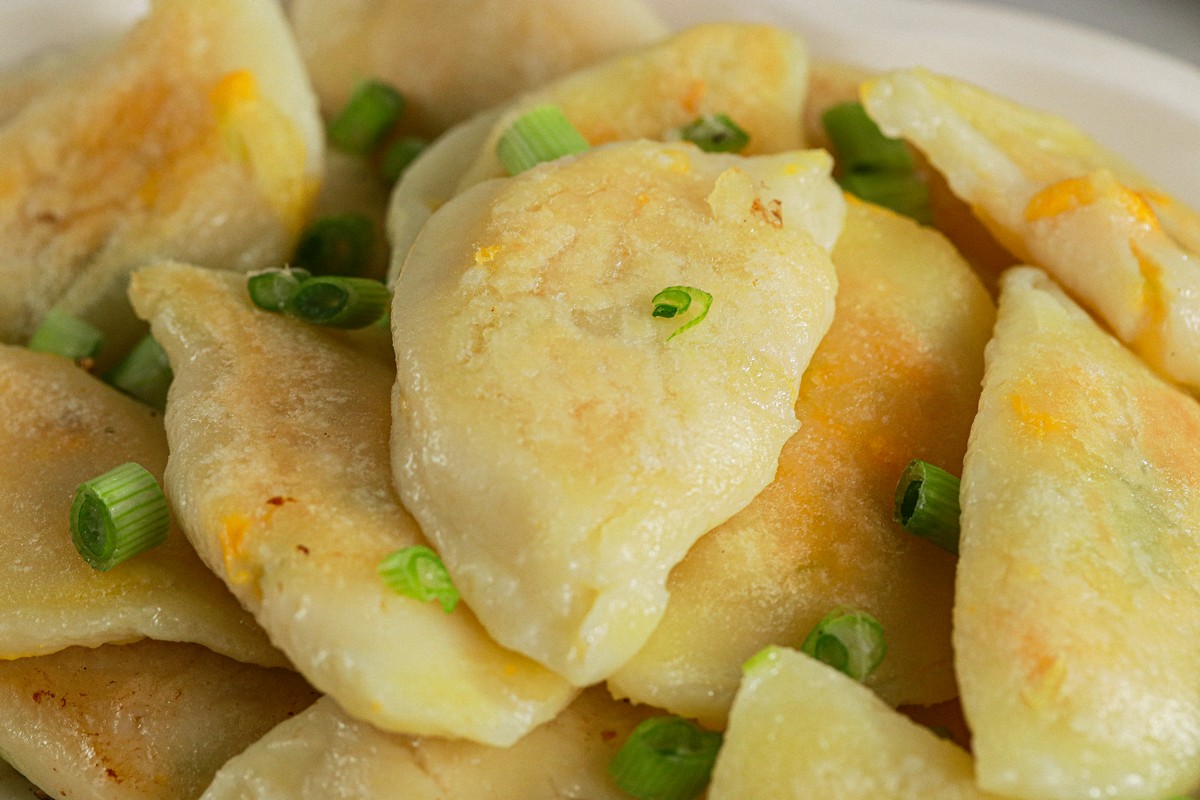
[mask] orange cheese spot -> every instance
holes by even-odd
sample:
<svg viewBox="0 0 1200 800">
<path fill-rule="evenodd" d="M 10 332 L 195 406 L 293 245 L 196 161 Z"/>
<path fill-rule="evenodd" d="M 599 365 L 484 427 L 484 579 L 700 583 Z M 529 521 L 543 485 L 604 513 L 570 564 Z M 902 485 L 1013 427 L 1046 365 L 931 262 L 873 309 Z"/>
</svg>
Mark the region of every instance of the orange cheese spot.
<svg viewBox="0 0 1200 800">
<path fill-rule="evenodd" d="M 224 76 L 214 85 L 209 94 L 210 101 L 219 115 L 223 115 L 244 105 L 252 103 L 258 99 L 258 87 L 256 77 L 248 70 L 238 70 L 229 73 Z"/>
<path fill-rule="evenodd" d="M 1010 405 L 1021 423 L 1029 427 L 1039 436 L 1052 432 L 1059 432 L 1068 430 L 1068 425 L 1062 420 L 1048 413 L 1035 411 L 1025 398 L 1018 394 L 1010 395 Z"/>
<path fill-rule="evenodd" d="M 224 561 L 226 576 L 228 580 L 234 583 L 243 583 L 249 581 L 249 573 L 239 564 L 245 539 L 252 522 L 245 516 L 238 514 L 228 516 L 222 520 L 222 528 L 219 534 L 219 540 Z"/>
<path fill-rule="evenodd" d="M 1120 195 L 1120 199 L 1123 206 L 1136 223 L 1151 229 L 1160 228 L 1158 218 L 1146 197 L 1136 192 L 1122 187 Z"/>
<path fill-rule="evenodd" d="M 1095 185 L 1088 177 L 1066 179 L 1047 186 L 1033 196 L 1026 207 L 1024 216 L 1027 222 L 1033 222 L 1055 216 L 1091 204 L 1097 199 Z"/>
<path fill-rule="evenodd" d="M 681 106 L 689 113 L 696 114 L 707 92 L 707 83 L 702 79 L 696 79 L 691 82 L 686 89 L 680 101 Z"/>
<path fill-rule="evenodd" d="M 493 261 L 498 253 L 504 249 L 502 245 L 489 245 L 478 248 L 474 255 L 474 260 L 476 264 L 483 264 Z"/>
</svg>

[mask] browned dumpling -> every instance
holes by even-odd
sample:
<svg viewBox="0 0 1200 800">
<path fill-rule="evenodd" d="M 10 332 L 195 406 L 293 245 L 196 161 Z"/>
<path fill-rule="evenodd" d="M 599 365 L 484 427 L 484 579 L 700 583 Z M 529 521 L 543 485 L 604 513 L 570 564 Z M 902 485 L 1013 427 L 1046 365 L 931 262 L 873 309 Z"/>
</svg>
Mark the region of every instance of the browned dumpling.
<svg viewBox="0 0 1200 800">
<path fill-rule="evenodd" d="M 839 278 L 837 312 L 804 377 L 795 409 L 801 428 L 784 446 L 774 481 L 736 516 L 703 537 L 671 574 L 667 587 L 671 595 L 663 621 L 640 652 L 608 681 L 615 693 L 721 726 L 741 678 L 741 663 L 768 644 L 798 647 L 810 631 L 834 606 L 856 606 L 868 611 L 883 623 L 889 652 L 867 683 L 891 704 L 936 702 L 955 696 L 950 626 L 955 560 L 932 545 L 903 533 L 891 519 L 896 481 L 909 460 L 919 457 L 957 473 L 961 468 L 983 368 L 983 352 L 994 316 L 992 303 L 961 257 L 938 233 L 875 206 L 851 200 L 844 230 L 832 255 Z"/>
<path fill-rule="evenodd" d="M 827 251 L 845 213 L 841 193 L 828 177 L 829 157 L 819 150 L 752 157 L 705 153 L 689 144 L 640 141 L 595 148 L 583 155 L 538 166 L 510 179 L 483 183 L 440 208 L 422 231 L 396 283 L 392 319 L 398 371 L 393 430 L 393 465 L 402 499 L 438 548 L 469 605 L 496 639 L 585 686 L 605 677 L 640 649 L 665 610 L 667 574 L 699 536 L 743 507 L 773 478 L 781 446 L 797 427 L 793 408 L 801 374 L 830 321 L 835 280 Z M 655 295 L 675 285 L 711 294 L 711 307 L 702 319 L 703 298 L 676 320 L 653 316 Z"/>
<path fill-rule="evenodd" d="M 167 457 L 167 443 L 160 414 L 109 387 L 62 357 L 0 344 L 0 507 L 6 510 L 0 525 L 0 540 L 8 556 L 0 561 L 0 660 L 54 652 L 76 644 L 89 647 L 147 637 L 199 643 L 236 659 L 272 665 L 285 663 L 250 616 L 200 560 L 182 532 L 173 526 L 165 542 L 104 573 L 90 567 L 73 547 L 69 524 L 70 509 L 77 485 L 129 460 L 140 464 L 161 480 Z"/>
</svg>

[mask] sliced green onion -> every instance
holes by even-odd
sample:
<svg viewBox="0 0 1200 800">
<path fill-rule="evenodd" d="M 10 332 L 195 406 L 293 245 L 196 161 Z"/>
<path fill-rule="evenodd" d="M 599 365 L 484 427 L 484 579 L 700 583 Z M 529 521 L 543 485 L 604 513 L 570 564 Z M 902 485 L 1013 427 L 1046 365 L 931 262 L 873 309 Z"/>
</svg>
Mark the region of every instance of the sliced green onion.
<svg viewBox="0 0 1200 800">
<path fill-rule="evenodd" d="M 700 308 L 699 312 L 689 321 L 675 330 L 666 340 L 669 341 L 690 328 L 700 323 L 706 316 L 711 306 L 713 299 L 712 295 L 697 288 L 688 286 L 674 286 L 663 289 L 651 299 L 654 306 L 652 315 L 656 317 L 671 318 L 688 311 L 694 301 Z"/>
<path fill-rule="evenodd" d="M 844 190 L 861 199 L 889 209 L 925 225 L 930 225 L 933 221 L 929 187 L 915 171 L 904 172 L 868 172 L 844 174 L 837 180 Z"/>
<path fill-rule="evenodd" d="M 277 312 L 284 310 L 301 283 L 311 277 L 311 273 L 305 269 L 284 268 L 280 269 L 270 269 L 251 274 L 247 281 L 247 288 L 251 300 L 256 306 L 265 310 Z"/>
<path fill-rule="evenodd" d="M 139 464 L 128 462 L 81 484 L 77 489 L 70 513 L 70 526 L 73 543 L 86 562 L 96 570 L 106 571 L 132 557 L 165 541 L 169 528 L 169 514 L 166 499 L 156 479 Z"/>
<path fill-rule="evenodd" d="M 953 554 L 958 554 L 960 533 L 960 478 L 925 461 L 913 460 L 906 467 L 898 483 L 894 501 L 894 518 L 905 531 L 925 539 Z"/>
<path fill-rule="evenodd" d="M 325 216 L 312 222 L 301 235 L 292 260 L 293 266 L 306 270 L 315 275 L 330 275 L 359 276 L 364 272 L 371 259 L 375 235 L 373 222 L 366 216 L 357 212 Z"/>
<path fill-rule="evenodd" d="M 706 152 L 739 152 L 747 146 L 750 139 L 749 134 L 732 120 L 727 114 L 704 114 L 688 125 L 682 127 L 676 132 L 679 138 L 693 143 Z"/>
<path fill-rule="evenodd" d="M 313 324 L 347 329 L 365 327 L 374 323 L 387 312 L 391 301 L 391 294 L 384 284 L 373 279 L 338 276 L 318 276 L 302 281 L 289 300 L 284 312 Z"/>
<path fill-rule="evenodd" d="M 454 585 L 442 561 L 435 551 L 425 546 L 416 545 L 398 549 L 380 562 L 378 571 L 387 586 L 397 593 L 425 602 L 435 600 L 439 602 L 446 613 L 452 612 L 460 598 L 460 594 Z"/>
<path fill-rule="evenodd" d="M 501 163 L 512 176 L 541 163 L 588 150 L 590 145 L 573 126 L 557 105 L 541 105 L 533 108 L 519 116 L 497 141 L 496 153 Z"/>
<path fill-rule="evenodd" d="M 722 744 L 722 735 L 718 732 L 705 730 L 693 723 L 676 716 L 660 716 L 645 720 L 635 728 L 609 765 L 609 773 L 622 790 L 640 800 L 687 800 L 700 794 L 708 784 L 717 754 Z"/>
<path fill-rule="evenodd" d="M 802 651 L 861 682 L 878 667 L 886 652 L 882 625 L 872 616 L 866 612 L 848 608 L 837 608 L 820 621 L 809 634 L 801 647 Z"/>
<path fill-rule="evenodd" d="M 907 172 L 913 168 L 912 156 L 903 140 L 886 137 L 867 113 L 862 104 L 857 102 L 847 102 L 832 106 L 822 114 L 822 124 L 830 140 L 842 173 L 889 171 Z"/>
<path fill-rule="evenodd" d="M 386 149 L 381 159 L 379 168 L 381 177 L 389 184 L 395 184 L 409 166 L 428 146 L 428 142 L 424 139 L 412 136 L 399 138 Z"/>
<path fill-rule="evenodd" d="M 87 321 L 59 309 L 52 308 L 32 335 L 28 345 L 29 349 L 41 352 L 55 353 L 79 361 L 95 358 L 104 344 L 104 335 Z"/>
<path fill-rule="evenodd" d="M 151 334 L 146 334 L 122 360 L 104 375 L 105 382 L 158 410 L 165 410 L 167 394 L 173 375 L 166 353 Z"/>
<path fill-rule="evenodd" d="M 328 129 L 329 140 L 332 146 L 345 152 L 357 155 L 366 155 L 376 146 L 402 113 L 405 102 L 401 94 L 392 87 L 380 81 L 370 80 L 358 85 L 344 109 L 330 123 Z"/>
</svg>

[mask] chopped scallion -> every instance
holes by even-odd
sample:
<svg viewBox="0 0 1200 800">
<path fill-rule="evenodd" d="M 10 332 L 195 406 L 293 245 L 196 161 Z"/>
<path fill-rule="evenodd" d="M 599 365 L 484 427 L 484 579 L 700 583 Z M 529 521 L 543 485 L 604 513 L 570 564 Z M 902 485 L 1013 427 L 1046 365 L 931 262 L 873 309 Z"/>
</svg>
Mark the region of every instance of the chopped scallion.
<svg viewBox="0 0 1200 800">
<path fill-rule="evenodd" d="M 159 410 L 165 409 L 167 394 L 173 375 L 166 353 L 151 334 L 146 334 L 120 362 L 103 375 L 106 382 L 129 395 Z"/>
<path fill-rule="evenodd" d="M 925 461 L 913 460 L 906 467 L 898 483 L 894 501 L 894 518 L 904 530 L 929 541 L 948 552 L 958 554 L 960 531 L 960 478 Z"/>
<path fill-rule="evenodd" d="M 106 571 L 128 559 L 165 541 L 169 530 L 169 514 L 166 499 L 156 479 L 140 465 L 129 462 L 85 482 L 78 487 L 70 512 L 70 526 L 72 539 L 81 556 L 96 570 Z"/>
<path fill-rule="evenodd" d="M 29 349 L 41 352 L 55 353 L 79 361 L 95 358 L 104 344 L 104 335 L 87 321 L 59 309 L 52 308 L 32 335 L 28 345 Z"/>
<path fill-rule="evenodd" d="M 676 716 L 658 716 L 646 720 L 638 725 L 609 764 L 609 773 L 622 790 L 640 800 L 687 800 L 701 794 L 709 782 L 716 757 L 722 743 L 722 735 L 718 732 L 705 730 L 691 722 Z"/>
<path fill-rule="evenodd" d="M 256 306 L 265 310 L 277 312 L 284 310 L 301 283 L 311 277 L 311 273 L 305 269 L 285 268 L 281 269 L 270 269 L 251 274 L 247 281 L 247 288 L 251 300 Z"/>
<path fill-rule="evenodd" d="M 747 146 L 750 139 L 749 134 L 727 115 L 722 113 L 703 115 L 677 131 L 679 138 L 693 143 L 706 152 L 739 152 Z"/>
<path fill-rule="evenodd" d="M 403 96 L 392 87 L 380 81 L 369 80 L 357 85 L 344 109 L 330 123 L 328 129 L 329 140 L 332 146 L 345 152 L 357 155 L 366 155 L 376 146 L 402 113 L 405 104 Z"/>
<path fill-rule="evenodd" d="M 928 186 L 920 176 L 911 172 L 868 172 L 843 174 L 839 179 L 839 183 L 844 190 L 859 198 L 891 210 L 925 225 L 931 224 L 933 220 Z"/>
<path fill-rule="evenodd" d="M 654 317 L 672 318 L 687 311 L 694 301 L 700 308 L 699 312 L 690 320 L 678 328 L 668 337 L 668 341 L 701 322 L 706 316 L 711 306 L 713 299 L 712 295 L 697 288 L 688 286 L 672 286 L 664 289 L 654 296 L 651 301 L 654 306 L 652 313 Z"/>
<path fill-rule="evenodd" d="M 292 260 L 293 266 L 306 270 L 315 275 L 331 275 L 358 276 L 363 274 L 371 259 L 375 236 L 373 223 L 367 216 L 357 213 L 345 213 L 322 217 L 311 223 L 301 235 Z"/>
<path fill-rule="evenodd" d="M 830 140 L 842 173 L 889 171 L 909 171 L 914 167 L 911 154 L 903 140 L 886 137 L 867 113 L 862 104 L 857 102 L 844 102 L 831 107 L 822 114 L 822 124 Z"/>
<path fill-rule="evenodd" d="M 501 163 L 510 174 L 515 175 L 540 163 L 588 150 L 590 145 L 573 126 L 557 105 L 541 105 L 533 108 L 519 116 L 497 141 L 496 153 Z"/>
<path fill-rule="evenodd" d="M 348 329 L 365 327 L 374 323 L 387 312 L 391 299 L 391 292 L 380 282 L 372 279 L 340 276 L 316 276 L 301 282 L 288 301 L 285 312 L 312 324 Z"/>
<path fill-rule="evenodd" d="M 424 602 L 435 600 L 439 602 L 446 613 L 452 612 L 460 598 L 459 592 L 454 585 L 442 561 L 435 551 L 426 546 L 414 545 L 394 551 L 379 564 L 378 571 L 387 586 L 398 593 Z"/>
<path fill-rule="evenodd" d="M 879 666 L 886 652 L 882 625 L 871 615 L 863 611 L 847 608 L 837 608 L 820 621 L 808 635 L 801 647 L 802 651 L 859 681 L 864 680 Z"/>
<path fill-rule="evenodd" d="M 411 136 L 407 136 L 398 139 L 387 147 L 381 159 L 379 168 L 381 177 L 390 185 L 396 183 L 411 164 L 428 147 L 428 142 L 422 138 Z"/>
</svg>

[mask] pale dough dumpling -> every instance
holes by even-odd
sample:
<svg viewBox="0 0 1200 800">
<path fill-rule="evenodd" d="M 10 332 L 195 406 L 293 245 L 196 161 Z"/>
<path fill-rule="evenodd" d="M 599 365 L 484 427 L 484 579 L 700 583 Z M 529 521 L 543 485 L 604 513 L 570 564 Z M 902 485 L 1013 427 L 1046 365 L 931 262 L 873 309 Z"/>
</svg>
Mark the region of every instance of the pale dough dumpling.
<svg viewBox="0 0 1200 800">
<path fill-rule="evenodd" d="M 813 627 L 836 606 L 862 607 L 882 622 L 888 647 L 887 656 L 867 683 L 889 703 L 935 703 L 955 696 L 950 629 L 955 560 L 947 553 L 902 532 L 892 520 L 894 490 L 907 461 L 919 457 L 958 474 L 978 400 L 984 351 L 994 317 L 993 303 L 963 260 L 940 234 L 882 209 L 852 200 L 833 258 L 838 275 L 837 312 L 804 377 L 796 409 L 801 429 L 785 444 L 774 481 L 737 515 L 702 538 L 670 575 L 667 614 L 643 649 L 608 681 L 614 693 L 721 726 L 741 678 L 741 663 L 767 644 L 799 646 Z"/>
<path fill-rule="evenodd" d="M 917 69 L 882 76 L 865 84 L 862 97 L 871 115 L 888 134 L 903 136 L 922 151 L 1001 242 L 1022 260 L 1044 268 L 1160 373 L 1200 393 L 1200 215 L 1155 188 L 1151 182 L 1061 118 L 1027 109 L 970 85 Z"/>
<path fill-rule="evenodd" d="M 53 304 L 86 318 L 109 335 L 108 357 L 119 357 L 141 332 L 124 296 L 129 270 L 162 257 L 183 258 L 217 268 L 247 270 L 286 261 L 320 178 L 322 134 L 313 96 L 281 11 L 273 0 L 155 0 L 152 11 L 93 68 L 78 72 L 32 101 L 0 131 L 0 282 L 0 342 L 24 342 Z"/>
<path fill-rule="evenodd" d="M 749 662 L 736 698 L 707 797 L 711 800 L 809 800 L 815 798 L 845 800 L 1000 800 L 975 786 L 970 755 L 954 744 L 891 709 L 868 688 L 808 656 L 788 648 L 770 648 Z"/>
<path fill-rule="evenodd" d="M 30 779 L 55 798 L 88 798 L 92 800 L 176 800 L 198 797 L 221 765 L 281 722 L 301 712 L 319 697 L 296 672 L 241 664 L 192 644 L 145 641 L 133 644 L 69 649 L 55 654 L 0 663 L 0 750 Z"/>
<path fill-rule="evenodd" d="M 961 557 L 958 568 L 954 642 L 963 709 L 972 730 L 979 784 L 996 793 L 1033 800 L 1064 800 L 1091 797 L 1161 799 L 1200 787 L 1200 615 L 1200 471 L 1200 407 L 1193 398 L 1159 378 L 1102 329 L 1040 271 L 1024 267 L 1005 276 L 995 337 L 988 349 L 986 379 L 963 473 Z"/>
<path fill-rule="evenodd" d="M 406 98 L 405 123 L 427 134 L 437 134 L 453 124 L 578 67 L 627 48 L 650 42 L 668 33 L 666 27 L 642 0 L 608 0 L 602 4 L 583 0 L 409 0 L 292 0 L 290 13 L 297 40 L 326 114 L 340 112 L 358 83 L 369 78 L 383 80 L 398 88 Z"/>
<path fill-rule="evenodd" d="M 841 226 L 845 207 L 822 150 L 751 158 L 703 153 L 691 145 L 638 142 L 603 147 L 476 187 L 442 207 L 423 229 L 396 284 L 392 318 L 398 373 L 394 407 L 393 465 L 403 501 L 436 544 L 466 600 L 495 639 L 584 685 L 603 679 L 639 649 L 663 615 L 667 574 L 697 538 L 747 504 L 773 478 L 781 446 L 798 426 L 793 409 L 801 374 L 832 319 L 835 278 L 827 251 Z M 704 320 L 671 338 L 699 309 L 671 320 L 654 317 L 652 298 L 664 288 L 683 285 L 707 292 L 714 299 Z"/>
<path fill-rule="evenodd" d="M 201 800 L 354 800 L 358 798 L 403 798 L 409 800 L 558 800 L 565 797 L 592 800 L 629 800 L 608 775 L 607 766 L 636 724 L 654 712 L 615 701 L 600 687 L 587 690 L 554 719 L 541 726 L 510 747 L 500 748 L 469 742 L 388 734 L 347 716 L 329 699 L 322 700 L 296 718 L 285 722 L 223 767 Z"/>
<path fill-rule="evenodd" d="M 394 495 L 389 466 L 390 395 L 395 370 L 386 328 L 379 326 L 351 335 L 330 332 L 257 309 L 249 302 L 245 277 L 176 264 L 164 264 L 139 270 L 130 285 L 133 302 L 169 355 L 175 373 L 167 408 L 167 430 L 171 448 L 166 483 L 181 525 L 208 564 L 254 614 L 299 671 L 351 713 L 392 731 L 468 738 L 506 746 L 563 708 L 575 694 L 560 677 L 494 644 L 462 603 L 449 615 L 439 605 L 403 596 L 388 588 L 376 570 L 392 551 L 426 541 Z"/>
<path fill-rule="evenodd" d="M 168 453 L 161 415 L 101 382 L 63 357 L 0 344 L 0 508 L 6 509 L 0 524 L 0 541 L 8 555 L 0 563 L 0 660 L 54 652 L 73 645 L 95 646 L 145 637 L 198 643 L 237 659 L 271 665 L 285 662 L 250 616 L 200 560 L 181 531 L 173 526 L 165 542 L 104 573 L 90 568 L 72 544 L 68 517 L 77 485 L 129 460 L 140 464 L 161 480 Z"/>
</svg>

